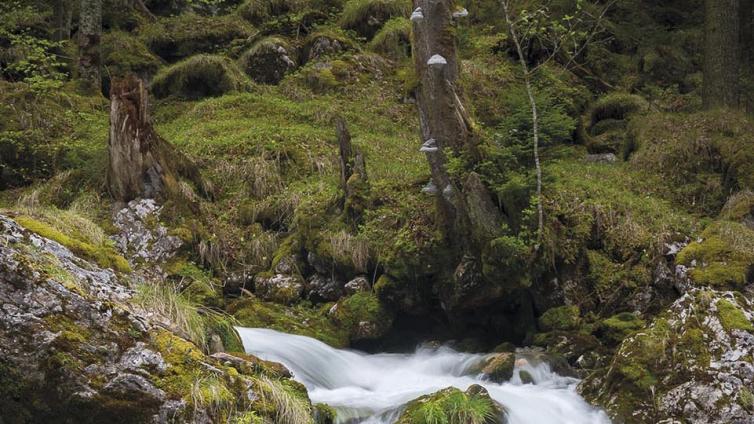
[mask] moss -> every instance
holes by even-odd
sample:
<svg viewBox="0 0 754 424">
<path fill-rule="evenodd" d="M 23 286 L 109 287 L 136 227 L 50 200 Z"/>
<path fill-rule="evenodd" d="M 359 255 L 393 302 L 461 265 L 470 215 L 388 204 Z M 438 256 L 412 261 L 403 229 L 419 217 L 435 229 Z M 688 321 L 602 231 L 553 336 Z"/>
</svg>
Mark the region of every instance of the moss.
<svg viewBox="0 0 754 424">
<path fill-rule="evenodd" d="M 337 413 L 334 408 L 322 403 L 314 404 L 314 412 L 315 424 L 335 424 L 336 421 Z"/>
<path fill-rule="evenodd" d="M 235 40 L 248 38 L 252 32 L 252 27 L 237 15 L 229 15 L 213 17 L 206 17 L 189 13 L 184 13 L 173 17 L 161 18 L 156 22 L 144 26 L 139 29 L 139 34 L 149 48 L 159 56 L 170 61 L 178 60 L 199 53 L 212 53 L 217 52 L 228 46 Z"/>
<path fill-rule="evenodd" d="M 395 17 L 386 22 L 384 26 L 379 31 L 369 43 L 369 48 L 380 53 L 396 59 L 402 59 L 410 56 L 410 40 L 411 28 L 410 21 L 404 17 Z"/>
<path fill-rule="evenodd" d="M 111 268 L 119 272 L 131 272 L 131 268 L 126 259 L 119 255 L 111 245 L 97 246 L 75 239 L 42 222 L 36 220 L 27 216 L 20 216 L 15 219 L 20 225 L 33 232 L 41 236 L 55 241 L 70 249 L 74 253 L 93 260 L 99 265 L 103 267 Z"/>
<path fill-rule="evenodd" d="M 743 224 L 727 221 L 717 221 L 710 225 L 701 235 L 701 240 L 690 243 L 678 254 L 676 259 L 677 263 L 690 267 L 689 274 L 696 283 L 715 287 L 724 288 L 740 289 L 751 281 L 754 264 L 754 231 Z"/>
<path fill-rule="evenodd" d="M 432 424 L 436 423 L 459 424 L 477 424 L 494 423 L 499 421 L 498 415 L 502 414 L 500 408 L 489 396 L 484 389 L 478 390 L 473 385 L 466 393 L 456 388 L 447 388 L 430 395 L 423 396 L 409 403 L 405 410 L 397 421 L 397 424 Z"/>
<path fill-rule="evenodd" d="M 227 310 L 242 326 L 258 328 L 271 328 L 276 330 L 315 338 L 335 347 L 344 347 L 348 345 L 348 337 L 345 330 L 335 325 L 326 314 L 328 305 L 320 309 L 316 309 L 302 305 L 291 307 L 265 302 L 257 299 L 250 298 L 235 301 L 228 306 Z"/>
<path fill-rule="evenodd" d="M 136 74 L 143 78 L 148 78 L 155 74 L 162 64 L 162 60 L 149 51 L 146 45 L 140 39 L 125 32 L 119 31 L 112 31 L 104 34 L 101 41 L 102 45 L 102 63 L 107 69 L 109 75 L 114 76 L 124 76 L 130 73 Z"/>
<path fill-rule="evenodd" d="M 237 13 L 245 19 L 255 25 L 264 23 L 271 18 L 293 12 L 297 12 L 301 10 L 305 3 L 299 0 L 247 0 L 237 9 Z"/>
<path fill-rule="evenodd" d="M 392 315 L 381 303 L 376 295 L 370 292 L 360 292 L 342 300 L 337 304 L 334 317 L 350 334 L 351 340 L 380 338 L 391 327 L 393 319 Z"/>
<path fill-rule="evenodd" d="M 590 122 L 592 126 L 605 119 L 611 119 L 622 120 L 627 118 L 634 113 L 643 111 L 648 109 L 648 104 L 646 100 L 639 96 L 625 93 L 613 93 L 605 96 L 596 101 L 591 107 L 589 112 Z"/>
<path fill-rule="evenodd" d="M 602 321 L 602 328 L 608 340 L 614 343 L 618 343 L 634 332 L 643 328 L 647 324 L 634 314 L 628 312 L 624 312 L 613 316 Z"/>
<path fill-rule="evenodd" d="M 564 306 L 552 308 L 548 310 L 540 316 L 539 321 L 540 328 L 545 331 L 560 330 L 571 330 L 577 328 L 580 322 L 580 311 L 578 306 L 572 305 L 574 306 Z"/>
<path fill-rule="evenodd" d="M 217 96 L 234 91 L 244 90 L 250 87 L 248 80 L 234 62 L 224 57 L 208 55 L 194 56 L 160 71 L 155 77 L 151 86 L 152 92 L 158 97 L 166 97 L 171 95 L 193 99 L 211 96 Z"/>
<path fill-rule="evenodd" d="M 297 53 L 287 41 L 279 37 L 274 36 L 270 36 L 257 41 L 247 50 L 242 54 L 238 61 L 240 68 L 256 82 L 267 84 L 277 84 L 283 79 L 285 75 L 293 71 L 296 67 Z"/>
<path fill-rule="evenodd" d="M 754 394 L 748 389 L 744 388 L 739 392 L 738 397 L 738 403 L 745 409 L 750 412 L 754 411 Z"/>
<path fill-rule="evenodd" d="M 754 331 L 754 326 L 751 320 L 746 316 L 742 310 L 732 303 L 726 300 L 721 300 L 716 303 L 718 317 L 723 327 L 729 332 L 733 330 Z"/>
<path fill-rule="evenodd" d="M 377 32 L 382 26 L 386 22 L 392 17 L 401 16 L 407 17 L 410 12 L 410 3 L 404 0 L 349 0 L 345 5 L 340 19 L 340 23 L 343 28 L 349 30 L 353 30 L 361 36 L 371 40 Z"/>
</svg>

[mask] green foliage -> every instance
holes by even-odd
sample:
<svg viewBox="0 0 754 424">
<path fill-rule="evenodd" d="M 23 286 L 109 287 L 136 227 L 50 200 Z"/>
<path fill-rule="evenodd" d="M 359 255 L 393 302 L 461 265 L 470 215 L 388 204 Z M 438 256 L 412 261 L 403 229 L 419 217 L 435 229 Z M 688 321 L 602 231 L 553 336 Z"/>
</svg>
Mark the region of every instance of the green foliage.
<svg viewBox="0 0 754 424">
<path fill-rule="evenodd" d="M 726 331 L 741 330 L 750 332 L 754 331 L 754 326 L 751 321 L 744 313 L 741 309 L 729 301 L 725 300 L 719 300 L 716 304 L 718 315 L 722 324 Z"/>
<path fill-rule="evenodd" d="M 154 78 L 151 88 L 156 97 L 176 96 L 193 99 L 211 96 L 217 96 L 231 92 L 247 89 L 250 85 L 247 79 L 234 62 L 225 57 L 208 55 L 196 55 L 162 70 Z"/>
<path fill-rule="evenodd" d="M 340 25 L 345 29 L 354 31 L 361 36 L 367 39 L 372 39 L 382 26 L 391 18 L 399 16 L 407 17 L 410 12 L 410 3 L 405 0 L 349 0 L 345 5 L 340 18 Z"/>
<path fill-rule="evenodd" d="M 641 329 L 647 324 L 634 314 L 627 312 L 623 312 L 610 317 L 602 321 L 603 330 L 607 339 L 613 343 L 619 343 L 626 337 L 632 333 Z"/>
<path fill-rule="evenodd" d="M 271 18 L 293 12 L 297 12 L 301 10 L 306 3 L 300 0 L 247 0 L 238 8 L 237 13 L 245 19 L 255 25 L 263 23 Z"/>
</svg>

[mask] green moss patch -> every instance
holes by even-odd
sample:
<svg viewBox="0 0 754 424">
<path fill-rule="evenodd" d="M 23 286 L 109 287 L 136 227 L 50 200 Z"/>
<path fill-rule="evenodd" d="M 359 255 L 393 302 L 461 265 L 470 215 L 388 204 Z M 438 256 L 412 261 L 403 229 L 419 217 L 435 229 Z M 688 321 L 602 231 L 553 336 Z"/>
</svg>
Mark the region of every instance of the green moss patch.
<svg viewBox="0 0 754 424">
<path fill-rule="evenodd" d="M 541 329 L 545 331 L 560 330 L 571 330 L 578 327 L 580 320 L 580 312 L 579 307 L 574 305 L 575 306 L 562 306 L 549 309 L 542 314 L 539 318 L 539 325 Z"/>
<path fill-rule="evenodd" d="M 741 309 L 732 303 L 726 300 L 719 300 L 716 304 L 718 316 L 723 327 L 728 331 L 735 330 L 754 331 L 754 326 Z"/>
<path fill-rule="evenodd" d="M 156 75 L 150 88 L 156 97 L 177 96 L 192 99 L 222 95 L 230 92 L 244 89 L 250 86 L 248 80 L 234 62 L 225 57 L 208 55 L 197 55 L 164 69 Z"/>
</svg>

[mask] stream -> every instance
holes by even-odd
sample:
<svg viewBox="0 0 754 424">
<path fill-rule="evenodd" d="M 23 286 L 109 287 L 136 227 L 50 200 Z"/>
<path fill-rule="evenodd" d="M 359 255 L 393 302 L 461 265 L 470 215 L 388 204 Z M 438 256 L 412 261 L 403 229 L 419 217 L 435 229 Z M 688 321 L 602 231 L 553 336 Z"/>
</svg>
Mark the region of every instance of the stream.
<svg viewBox="0 0 754 424">
<path fill-rule="evenodd" d="M 546 363 L 516 365 L 511 381 L 501 384 L 493 383 L 468 374 L 466 370 L 485 355 L 461 353 L 443 346 L 435 349 L 419 348 L 412 354 L 396 354 L 392 353 L 370 354 L 349 350 L 336 349 L 312 338 L 288 334 L 266 329 L 237 328 L 246 351 L 263 359 L 282 363 L 291 370 L 295 379 L 304 384 L 313 403 L 325 403 L 337 410 L 339 423 L 389 424 L 395 422 L 406 403 L 422 395 L 431 393 L 450 386 L 465 390 L 472 384 L 479 384 L 485 387 L 493 398 L 508 408 L 508 423 L 513 424 L 610 424 L 606 414 L 585 402 L 575 390 L 578 379 L 560 376 L 552 372 Z M 518 370 L 527 370 L 533 378 L 535 384 L 522 384 L 518 374 Z"/>
</svg>

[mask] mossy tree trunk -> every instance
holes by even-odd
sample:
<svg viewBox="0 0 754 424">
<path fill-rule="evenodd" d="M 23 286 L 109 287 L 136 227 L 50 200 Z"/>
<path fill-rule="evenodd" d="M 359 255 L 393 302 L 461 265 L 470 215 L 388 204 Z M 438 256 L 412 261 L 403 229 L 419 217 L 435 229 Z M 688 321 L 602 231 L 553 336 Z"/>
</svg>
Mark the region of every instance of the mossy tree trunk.
<svg viewBox="0 0 754 424">
<path fill-rule="evenodd" d="M 81 0 L 79 14 L 79 29 L 78 40 L 79 54 L 78 67 L 79 77 L 81 81 L 82 90 L 90 94 L 97 93 L 101 91 L 101 62 L 100 45 L 102 30 L 102 0 Z"/>
<path fill-rule="evenodd" d="M 364 211 L 368 206 L 368 201 L 370 188 L 367 174 L 365 161 L 363 155 L 358 147 L 353 146 L 351 136 L 344 119 L 340 116 L 335 118 L 335 124 L 339 147 L 339 155 L 341 175 L 341 187 L 344 193 L 343 204 L 346 221 L 356 225 L 359 222 Z"/>
<path fill-rule="evenodd" d="M 741 52 L 739 40 L 740 34 L 741 0 L 705 0 L 705 25 L 704 30 L 705 36 L 704 59 L 703 73 L 704 77 L 703 88 L 703 104 L 706 109 L 713 109 L 723 107 L 738 108 L 740 96 L 739 87 L 739 76 Z"/>
<path fill-rule="evenodd" d="M 111 194 L 115 200 L 127 202 L 136 198 L 150 198 L 163 199 L 169 196 L 184 194 L 178 184 L 178 179 L 182 177 L 188 180 L 206 196 L 211 192 L 207 184 L 201 177 L 197 168 L 191 161 L 158 135 L 151 125 L 147 108 L 148 96 L 143 81 L 135 77 L 131 76 L 121 80 L 113 80 L 110 92 L 111 103 L 110 118 L 108 185 Z"/>
<path fill-rule="evenodd" d="M 492 201 L 490 194 L 477 174 L 469 171 L 483 159 L 478 140 L 469 114 L 462 101 L 463 97 L 458 83 L 459 69 L 456 48 L 454 11 L 456 4 L 450 0 L 414 0 L 415 11 L 412 17 L 412 53 L 420 83 L 416 93 L 423 147 L 430 167 L 432 182 L 436 188 L 437 207 L 441 223 L 452 245 L 463 255 L 478 257 L 480 251 L 487 242 L 496 236 L 502 217 Z M 466 171 L 452 175 L 448 172 L 447 163 L 450 158 L 456 158 L 464 162 Z"/>
</svg>

